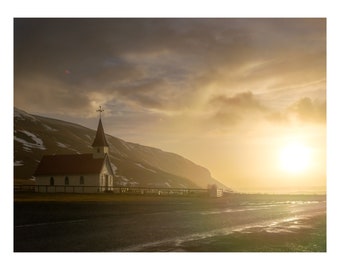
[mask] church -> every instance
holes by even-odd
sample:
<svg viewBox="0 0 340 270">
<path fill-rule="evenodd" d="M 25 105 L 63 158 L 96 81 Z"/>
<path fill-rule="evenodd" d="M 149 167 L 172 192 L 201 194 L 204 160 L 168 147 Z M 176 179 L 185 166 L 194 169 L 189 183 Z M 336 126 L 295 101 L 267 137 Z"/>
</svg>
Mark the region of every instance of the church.
<svg viewBox="0 0 340 270">
<path fill-rule="evenodd" d="M 92 144 L 92 153 L 68 155 L 47 155 L 43 156 L 35 172 L 36 182 L 36 192 L 65 192 L 88 193 L 103 192 L 113 190 L 113 178 L 114 172 L 112 169 L 110 160 L 108 155 L 109 151 L 109 146 L 106 139 L 101 119 L 101 112 L 103 111 L 100 106 L 100 117 L 95 138 Z"/>
</svg>

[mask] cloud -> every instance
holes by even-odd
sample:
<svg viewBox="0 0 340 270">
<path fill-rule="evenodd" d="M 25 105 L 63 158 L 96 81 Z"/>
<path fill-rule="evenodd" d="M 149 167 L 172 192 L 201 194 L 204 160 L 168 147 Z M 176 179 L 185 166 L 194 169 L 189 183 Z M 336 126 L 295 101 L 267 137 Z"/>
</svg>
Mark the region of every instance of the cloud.
<svg viewBox="0 0 340 270">
<path fill-rule="evenodd" d="M 103 106 L 111 104 L 116 100 L 136 111 L 142 109 L 163 112 L 182 112 L 193 108 L 199 110 L 208 100 L 220 109 L 215 112 L 217 118 L 224 122 L 237 122 L 246 118 L 247 110 L 258 114 L 263 113 L 264 106 L 257 98 L 260 93 L 273 96 L 273 91 L 325 78 L 325 19 L 320 19 L 14 19 L 14 37 L 15 105 L 20 108 L 38 112 L 65 111 L 72 114 L 93 110 L 93 103 L 104 102 Z M 297 92 L 290 94 L 288 103 L 296 99 Z"/>
<path fill-rule="evenodd" d="M 317 99 L 312 100 L 310 97 L 305 97 L 300 99 L 288 106 L 285 110 L 278 112 L 273 112 L 267 115 L 268 120 L 274 123 L 280 123 L 285 124 L 290 123 L 294 123 L 299 122 L 297 123 L 316 124 L 326 124 L 326 101 Z"/>
<path fill-rule="evenodd" d="M 211 118 L 214 122 L 227 127 L 228 125 L 233 126 L 240 123 L 253 124 L 258 124 L 259 122 L 268 121 L 272 123 L 276 123 L 288 125 L 296 123 L 315 124 L 321 124 L 326 122 L 326 101 L 322 101 L 318 99 L 313 100 L 309 97 L 302 98 L 290 104 L 282 110 L 277 111 L 269 106 L 257 96 L 250 92 L 244 92 L 229 96 L 216 96 L 209 101 L 208 106 L 211 112 Z"/>
<path fill-rule="evenodd" d="M 238 123 L 242 121 L 254 119 L 254 118 L 267 112 L 267 108 L 261 104 L 261 102 L 256 98 L 252 92 L 243 92 L 230 97 L 224 96 L 217 96 L 213 98 L 209 101 L 209 105 L 214 111 L 213 115 L 213 119 L 221 123 L 226 124 L 234 124 Z"/>
<path fill-rule="evenodd" d="M 135 105 L 146 108 L 153 109 L 162 109 L 164 105 L 164 102 L 162 102 L 161 93 L 161 89 L 166 90 L 166 82 L 161 79 L 156 78 L 154 79 L 146 79 L 138 81 L 133 82 L 132 84 L 128 84 L 120 88 L 116 88 L 112 90 L 116 95 L 116 97 L 122 99 L 129 104 Z"/>
<path fill-rule="evenodd" d="M 326 121 L 326 101 L 312 100 L 310 98 L 306 97 L 299 100 L 290 106 L 287 113 L 294 116 L 301 121 L 308 122 L 314 122 L 325 123 Z"/>
<path fill-rule="evenodd" d="M 93 110 L 84 110 L 84 108 L 88 108 L 91 104 L 91 100 L 89 97 L 87 92 L 81 93 L 79 88 L 51 78 L 35 76 L 24 82 L 22 81 L 16 81 L 14 86 L 15 92 L 14 100 L 15 104 L 26 104 L 30 108 L 30 112 L 39 113 L 66 114 L 64 115 L 87 117 Z M 21 88 L 20 95 L 16 92 L 17 88 Z"/>
<path fill-rule="evenodd" d="M 212 105 L 216 105 L 221 109 L 226 110 L 230 110 L 228 109 L 243 111 L 247 112 L 252 111 L 261 111 L 266 110 L 254 96 L 252 92 L 244 92 L 235 95 L 231 97 L 222 96 L 218 96 L 211 99 L 211 101 L 210 101 Z"/>
</svg>

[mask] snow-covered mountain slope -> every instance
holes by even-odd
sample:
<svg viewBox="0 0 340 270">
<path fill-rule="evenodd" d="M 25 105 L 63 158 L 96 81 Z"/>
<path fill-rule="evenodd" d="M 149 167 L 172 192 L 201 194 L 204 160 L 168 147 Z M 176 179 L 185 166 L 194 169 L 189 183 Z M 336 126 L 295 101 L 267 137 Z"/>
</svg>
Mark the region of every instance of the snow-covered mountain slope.
<svg viewBox="0 0 340 270">
<path fill-rule="evenodd" d="M 117 185 L 153 186 L 156 187 L 174 187 L 205 188 L 209 185 L 214 184 L 226 190 L 230 190 L 219 182 L 211 177 L 210 173 L 207 169 L 192 162 L 176 154 L 162 151 L 162 150 L 133 143 L 127 142 L 112 136 L 106 135 L 110 148 L 110 157 L 115 174 L 115 181 Z M 52 154 L 72 154 L 89 153 L 93 151 L 91 145 L 95 135 L 95 131 L 79 125 L 59 120 L 29 114 L 14 107 L 14 176 L 18 179 L 31 179 L 35 170 L 43 155 Z"/>
</svg>

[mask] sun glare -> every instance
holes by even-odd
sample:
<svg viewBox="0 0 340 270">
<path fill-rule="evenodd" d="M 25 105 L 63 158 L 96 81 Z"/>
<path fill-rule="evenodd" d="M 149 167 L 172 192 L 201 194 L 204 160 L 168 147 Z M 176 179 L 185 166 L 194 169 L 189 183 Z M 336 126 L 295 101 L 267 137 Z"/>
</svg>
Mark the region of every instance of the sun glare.
<svg viewBox="0 0 340 270">
<path fill-rule="evenodd" d="M 292 173 L 300 173 L 306 171 L 310 165 L 310 157 L 311 153 L 310 149 L 301 143 L 297 142 L 293 142 L 295 143 L 290 143 L 283 147 L 281 151 L 280 152 L 280 164 L 282 169 L 287 172 Z"/>
</svg>

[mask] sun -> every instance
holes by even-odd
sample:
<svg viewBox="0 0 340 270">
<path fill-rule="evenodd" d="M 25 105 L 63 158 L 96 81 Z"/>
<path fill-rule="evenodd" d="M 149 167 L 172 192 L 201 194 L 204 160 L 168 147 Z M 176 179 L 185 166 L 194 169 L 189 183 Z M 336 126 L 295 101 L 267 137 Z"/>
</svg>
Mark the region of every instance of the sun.
<svg viewBox="0 0 340 270">
<path fill-rule="evenodd" d="M 309 168 L 310 164 L 311 154 L 310 148 L 299 142 L 291 142 L 283 147 L 280 152 L 280 166 L 283 171 L 290 173 L 300 173 L 305 171 Z"/>
</svg>

